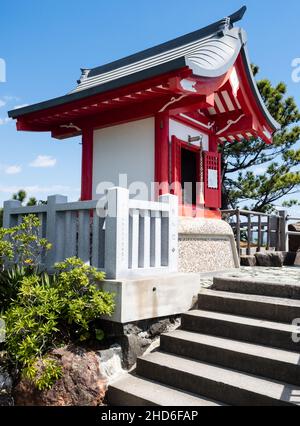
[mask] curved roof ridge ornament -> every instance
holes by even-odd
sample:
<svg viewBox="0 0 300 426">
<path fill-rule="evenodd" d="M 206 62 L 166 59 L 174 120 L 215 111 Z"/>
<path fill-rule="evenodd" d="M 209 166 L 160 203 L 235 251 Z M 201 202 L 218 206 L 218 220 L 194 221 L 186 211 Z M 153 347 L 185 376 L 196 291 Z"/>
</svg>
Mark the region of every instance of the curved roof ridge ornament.
<svg viewBox="0 0 300 426">
<path fill-rule="evenodd" d="M 229 16 L 230 21 L 232 25 L 237 22 L 241 21 L 243 18 L 247 10 L 247 6 L 244 6 L 236 12 Z"/>
<path fill-rule="evenodd" d="M 232 26 L 230 17 L 226 17 L 224 21 L 225 21 L 224 24 L 225 30 L 227 30 L 231 28 L 231 26 Z"/>
<path fill-rule="evenodd" d="M 79 80 L 77 80 L 77 83 L 80 84 L 84 81 L 88 79 L 89 74 L 91 70 L 92 69 L 85 68 L 81 68 L 81 75 Z"/>
<path fill-rule="evenodd" d="M 244 6 L 236 12 L 224 18 L 221 22 L 218 34 L 220 36 L 224 36 L 226 32 L 233 28 L 234 24 L 234 23 L 238 22 L 242 19 L 245 14 L 247 10 L 247 6 Z"/>
<path fill-rule="evenodd" d="M 221 37 L 223 37 L 229 30 L 233 28 L 230 17 L 225 17 L 221 23 L 220 26 L 218 34 Z"/>
</svg>

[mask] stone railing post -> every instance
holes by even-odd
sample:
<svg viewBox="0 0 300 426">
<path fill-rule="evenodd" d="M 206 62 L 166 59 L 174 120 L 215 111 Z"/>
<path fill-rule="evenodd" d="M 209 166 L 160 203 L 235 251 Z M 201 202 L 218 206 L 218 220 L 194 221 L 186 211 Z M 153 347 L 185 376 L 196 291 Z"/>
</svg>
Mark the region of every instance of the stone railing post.
<svg viewBox="0 0 300 426">
<path fill-rule="evenodd" d="M 281 220 L 279 216 L 273 215 L 269 217 L 268 226 L 269 224 L 269 250 L 270 248 L 274 249 L 273 248 L 277 250 L 279 249 L 278 245 L 278 241 L 280 244 L 279 232 L 279 223 Z"/>
<path fill-rule="evenodd" d="M 47 208 L 46 231 L 46 237 L 48 241 L 52 244 L 52 249 L 47 253 L 45 263 L 46 269 L 50 271 L 54 268 L 53 267 L 57 260 L 57 247 L 60 242 L 58 242 L 59 228 L 58 230 L 57 213 L 56 208 L 58 204 L 62 204 L 67 203 L 68 199 L 66 196 L 58 195 L 48 196 L 47 203 Z"/>
<path fill-rule="evenodd" d="M 10 228 L 18 224 L 16 223 L 18 222 L 14 223 L 12 222 L 11 217 L 11 210 L 22 206 L 22 204 L 20 201 L 14 200 L 4 201 L 3 218 L 3 228 L 9 229 Z"/>
<path fill-rule="evenodd" d="M 278 211 L 280 218 L 279 226 L 280 242 L 279 250 L 284 252 L 288 252 L 289 250 L 289 243 L 288 224 L 288 219 L 287 221 L 288 215 L 287 210 L 283 209 L 282 210 L 278 210 Z"/>
<path fill-rule="evenodd" d="M 168 221 L 168 225 L 162 227 L 162 240 L 163 244 L 167 244 L 167 251 L 163 249 L 163 253 L 167 252 L 167 259 L 162 259 L 163 263 L 169 268 L 169 273 L 178 272 L 178 208 L 178 197 L 173 195 L 167 194 L 169 195 L 163 195 L 159 197 L 159 202 L 169 204 L 170 209 L 169 210 Z"/>
<path fill-rule="evenodd" d="M 105 268 L 107 279 L 119 279 L 126 276 L 128 274 L 129 264 L 129 192 L 126 188 L 110 188 L 107 193 L 107 215 L 105 223 Z"/>
</svg>

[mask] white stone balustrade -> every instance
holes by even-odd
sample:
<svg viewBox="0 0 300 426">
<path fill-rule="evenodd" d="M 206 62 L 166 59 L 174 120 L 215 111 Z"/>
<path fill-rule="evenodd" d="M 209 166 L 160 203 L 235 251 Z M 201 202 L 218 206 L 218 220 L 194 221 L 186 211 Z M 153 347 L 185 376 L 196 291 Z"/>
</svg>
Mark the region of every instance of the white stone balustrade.
<svg viewBox="0 0 300 426">
<path fill-rule="evenodd" d="M 48 197 L 47 204 L 30 207 L 23 207 L 19 201 L 5 201 L 4 206 L 4 228 L 10 228 L 21 222 L 24 215 L 34 214 L 39 217 L 41 225 L 39 231 L 40 236 L 48 239 L 52 244 L 52 249 L 41 262 L 47 270 L 52 271 L 55 263 L 62 261 L 68 257 L 77 256 L 87 263 L 105 272 L 108 279 L 121 279 L 177 272 L 178 264 L 178 200 L 176 196 L 170 195 L 163 195 L 158 202 L 152 202 L 129 199 L 129 191 L 124 188 L 113 188 L 108 190 L 104 207 L 99 207 L 98 201 L 91 201 L 68 203 L 67 197 L 56 195 Z"/>
</svg>

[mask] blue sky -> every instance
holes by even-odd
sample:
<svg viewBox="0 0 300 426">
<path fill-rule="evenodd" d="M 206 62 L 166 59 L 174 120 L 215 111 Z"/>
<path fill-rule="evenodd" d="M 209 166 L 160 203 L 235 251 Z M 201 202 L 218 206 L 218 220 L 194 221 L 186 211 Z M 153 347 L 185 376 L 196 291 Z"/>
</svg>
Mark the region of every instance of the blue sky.
<svg viewBox="0 0 300 426">
<path fill-rule="evenodd" d="M 300 84 L 293 83 L 291 76 L 292 70 L 291 63 L 294 58 L 300 57 L 300 28 L 299 24 L 300 4 L 299 0 L 287 0 L 283 2 L 272 0 L 244 0 L 190 0 L 186 2 L 179 0 L 111 0 L 107 2 L 103 0 L 30 0 L 13 2 L 6 0 L 1 0 L 0 29 L 0 57 L 5 60 L 7 67 L 7 83 L 0 83 L 0 140 L 1 146 L 0 169 L 0 204 L 19 188 L 25 188 L 29 194 L 43 200 L 48 194 L 61 193 L 68 195 L 73 200 L 78 198 L 80 185 L 80 165 L 81 147 L 77 138 L 63 141 L 52 140 L 49 134 L 16 132 L 14 123 L 6 120 L 6 110 L 62 95 L 72 89 L 80 75 L 80 67 L 94 67 L 184 34 L 202 27 L 231 13 L 246 3 L 248 11 L 242 23 L 248 34 L 251 60 L 261 67 L 260 77 L 268 77 L 274 84 L 282 80 L 288 84 L 289 93 L 294 96 L 300 106 Z"/>
</svg>

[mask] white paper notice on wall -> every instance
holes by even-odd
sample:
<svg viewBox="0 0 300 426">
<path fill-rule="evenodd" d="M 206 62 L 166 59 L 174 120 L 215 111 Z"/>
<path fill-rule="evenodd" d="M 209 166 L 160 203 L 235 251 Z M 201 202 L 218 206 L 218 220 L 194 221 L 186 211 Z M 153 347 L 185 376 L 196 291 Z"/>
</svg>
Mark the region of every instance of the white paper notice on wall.
<svg viewBox="0 0 300 426">
<path fill-rule="evenodd" d="M 218 171 L 216 170 L 208 169 L 208 188 L 213 189 L 218 189 Z"/>
</svg>

